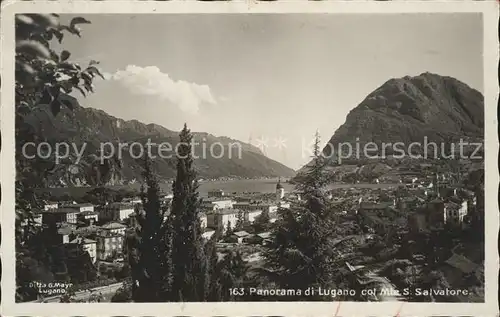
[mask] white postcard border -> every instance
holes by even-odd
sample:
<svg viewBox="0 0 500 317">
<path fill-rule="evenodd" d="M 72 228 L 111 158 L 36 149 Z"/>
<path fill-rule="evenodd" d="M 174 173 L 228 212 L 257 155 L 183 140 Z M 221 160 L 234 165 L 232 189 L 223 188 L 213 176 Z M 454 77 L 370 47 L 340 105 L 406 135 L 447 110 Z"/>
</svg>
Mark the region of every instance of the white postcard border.
<svg viewBox="0 0 500 317">
<path fill-rule="evenodd" d="M 384 2 L 364 1 L 310 1 L 244 2 L 238 1 L 222 2 L 174 1 L 81 1 L 38 1 L 34 2 L 4 1 L 1 5 L 1 73 L 2 77 L 0 119 L 2 142 L 0 179 L 3 199 L 1 205 L 2 242 L 1 246 L 2 272 L 2 299 L 1 314 L 5 316 L 115 316 L 119 315 L 140 316 L 150 315 L 159 316 L 214 316 L 218 315 L 263 316 L 279 315 L 294 316 L 427 316 L 433 315 L 488 316 L 498 316 L 498 283 L 499 261 L 497 242 L 499 226 L 498 187 L 499 183 L 498 162 L 499 147 L 497 129 L 497 115 L 498 87 L 497 66 L 499 56 L 498 35 L 498 24 L 499 6 L 497 1 L 453 1 L 449 2 L 425 1 Z M 14 104 L 14 13 L 70 13 L 81 14 L 104 13 L 152 13 L 156 14 L 171 13 L 185 14 L 190 13 L 216 14 L 221 13 L 324 13 L 346 14 L 351 13 L 382 14 L 415 13 L 482 13 L 484 33 L 483 49 L 485 113 L 485 167 L 487 171 L 485 181 L 485 209 L 486 213 L 485 244 L 485 303 L 463 303 L 337 302 L 321 303 L 303 302 L 235 302 L 213 303 L 108 303 L 85 304 L 75 303 L 68 304 L 50 303 L 15 303 L 14 200 L 14 188 L 15 168 L 13 151 L 14 147 L 14 107 L 9 106 Z"/>
</svg>

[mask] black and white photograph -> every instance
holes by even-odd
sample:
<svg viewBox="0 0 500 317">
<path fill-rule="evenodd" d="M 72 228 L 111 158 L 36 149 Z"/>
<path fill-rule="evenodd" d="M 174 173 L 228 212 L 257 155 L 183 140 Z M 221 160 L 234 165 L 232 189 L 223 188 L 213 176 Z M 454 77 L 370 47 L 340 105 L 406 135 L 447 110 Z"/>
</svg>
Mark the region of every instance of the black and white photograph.
<svg viewBox="0 0 500 317">
<path fill-rule="evenodd" d="M 326 310 L 336 314 L 349 314 L 347 307 L 393 307 L 415 304 L 432 312 L 433 305 L 469 304 L 469 311 L 496 312 L 498 205 L 497 138 L 495 65 L 486 44 L 498 51 L 498 37 L 487 36 L 488 5 L 452 12 L 455 4 L 436 10 L 409 11 L 380 13 L 335 10 L 333 5 L 308 12 L 281 12 L 275 3 L 254 11 L 246 6 L 206 13 L 201 9 L 170 13 L 167 5 L 148 10 L 126 1 L 114 7 L 130 5 L 130 10 L 91 9 L 70 5 L 63 10 L 15 10 L 2 16 L 15 25 L 1 46 L 13 49 L 2 65 L 2 267 L 11 280 L 1 284 L 12 306 L 35 303 L 40 310 L 51 304 L 84 303 L 95 312 L 118 312 L 120 305 L 159 303 L 253 303 L 254 309 L 286 303 L 336 303 Z"/>
</svg>

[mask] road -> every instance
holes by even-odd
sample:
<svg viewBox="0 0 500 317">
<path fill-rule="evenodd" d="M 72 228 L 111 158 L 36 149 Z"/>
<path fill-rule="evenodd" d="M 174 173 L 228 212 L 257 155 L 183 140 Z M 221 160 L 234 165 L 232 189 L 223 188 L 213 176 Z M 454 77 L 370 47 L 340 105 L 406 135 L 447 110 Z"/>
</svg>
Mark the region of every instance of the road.
<svg viewBox="0 0 500 317">
<path fill-rule="evenodd" d="M 111 298 L 116 292 L 123 284 L 123 282 L 112 284 L 105 286 L 97 287 L 90 290 L 76 292 L 73 298 L 78 301 L 88 301 L 92 295 L 96 295 L 101 293 L 103 298 L 102 302 L 110 302 Z M 55 296 L 53 297 L 48 297 L 43 300 L 39 300 L 35 302 L 56 303 L 60 301 L 60 296 Z"/>
</svg>

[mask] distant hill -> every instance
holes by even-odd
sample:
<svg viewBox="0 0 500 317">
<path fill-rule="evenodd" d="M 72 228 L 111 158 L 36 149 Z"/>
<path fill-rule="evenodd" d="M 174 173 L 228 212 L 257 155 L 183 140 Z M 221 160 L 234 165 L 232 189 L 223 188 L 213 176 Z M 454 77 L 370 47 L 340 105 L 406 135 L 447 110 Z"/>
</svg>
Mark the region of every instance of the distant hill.
<svg viewBox="0 0 500 317">
<path fill-rule="evenodd" d="M 157 146 L 152 146 L 152 154 L 158 157 L 153 161 L 154 169 L 160 179 L 170 179 L 176 176 L 176 160 L 173 155 L 179 138 L 178 133 L 156 124 L 145 124 L 136 120 L 126 121 L 112 116 L 101 110 L 76 106 L 73 111 L 63 109 L 55 119 L 46 111 L 40 111 L 32 122 L 36 129 L 38 135 L 52 143 L 60 141 L 73 142 L 79 147 L 86 141 L 86 146 L 84 163 L 92 169 L 92 161 L 99 152 L 101 143 L 110 142 L 114 144 L 138 142 L 144 144 L 149 141 L 157 144 L 168 143 L 172 148 L 171 152 L 165 151 L 163 157 L 170 153 L 172 157 L 162 158 L 158 156 Z M 296 173 L 286 166 L 267 157 L 257 148 L 249 144 L 225 137 L 217 137 L 207 133 L 194 132 L 194 140 L 200 144 L 195 146 L 195 155 L 201 157 L 195 160 L 195 167 L 200 178 L 243 177 L 275 177 L 279 176 L 288 177 L 292 176 Z M 108 181 L 109 185 L 124 184 L 141 180 L 144 162 L 142 158 L 137 160 L 139 147 L 133 145 L 132 150 L 125 148 L 121 151 L 122 155 L 119 164 L 111 166 L 112 176 Z M 48 182 L 48 186 L 77 186 L 84 185 L 83 172 L 73 165 L 76 157 L 73 156 L 57 168 Z M 224 149 L 224 155 L 220 158 L 216 158 L 221 152 L 221 144 Z M 210 154 L 210 149 L 213 144 L 218 144 L 212 148 L 214 156 Z M 118 147 L 115 145 L 116 153 L 118 153 Z M 105 145 L 105 149 L 112 148 Z"/>
<path fill-rule="evenodd" d="M 472 142 L 484 142 L 484 103 L 482 94 L 464 83 L 454 78 L 430 73 L 424 73 L 413 77 L 408 76 L 389 80 L 367 96 L 361 103 L 349 112 L 344 123 L 336 131 L 323 150 L 324 155 L 331 158 L 332 165 L 338 165 L 337 155 L 339 144 L 350 143 L 354 153 L 349 159 L 343 159 L 340 166 L 332 167 L 332 171 L 338 171 L 343 174 L 356 173 L 365 173 L 369 170 L 381 175 L 402 163 L 391 158 L 391 154 L 400 154 L 391 151 L 391 147 L 386 147 L 386 160 L 365 159 L 363 148 L 369 141 L 378 145 L 378 151 L 369 152 L 368 155 L 381 154 L 382 144 L 401 142 L 406 146 L 400 147 L 405 150 L 413 142 L 424 143 L 424 138 L 439 145 L 455 143 L 462 139 Z M 359 144 L 360 154 L 356 156 L 356 144 Z M 412 152 L 422 153 L 415 147 Z M 330 152 L 333 147 L 334 153 Z"/>
<path fill-rule="evenodd" d="M 482 93 L 453 78 L 430 73 L 424 73 L 418 76 L 412 77 L 408 76 L 401 78 L 389 80 L 366 97 L 359 105 L 349 112 L 344 123 L 334 134 L 328 143 L 335 146 L 344 142 L 349 142 L 354 145 L 358 138 L 361 145 L 371 142 L 378 144 L 402 142 L 406 145 L 416 142 L 423 142 L 426 136 L 429 142 L 445 143 L 451 140 L 456 141 L 461 138 L 484 139 L 484 103 Z M 329 156 L 331 147 L 327 146 L 324 150 Z"/>
</svg>

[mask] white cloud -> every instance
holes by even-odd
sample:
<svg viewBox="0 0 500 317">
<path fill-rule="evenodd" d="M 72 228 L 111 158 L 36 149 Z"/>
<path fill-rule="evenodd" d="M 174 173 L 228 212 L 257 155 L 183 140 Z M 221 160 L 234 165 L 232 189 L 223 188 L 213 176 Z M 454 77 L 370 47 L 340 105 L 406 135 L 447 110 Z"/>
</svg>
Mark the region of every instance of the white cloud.
<svg viewBox="0 0 500 317">
<path fill-rule="evenodd" d="M 205 103 L 214 104 L 216 103 L 208 85 L 201 85 L 180 80 L 173 80 L 168 74 L 164 73 L 156 66 L 151 66 L 143 67 L 132 65 L 128 65 L 125 70 L 119 70 L 113 74 L 106 74 L 105 78 L 119 82 L 127 88 L 133 93 L 158 97 L 162 100 L 167 100 L 177 106 L 183 111 L 193 114 L 198 113 L 201 104 Z"/>
</svg>

